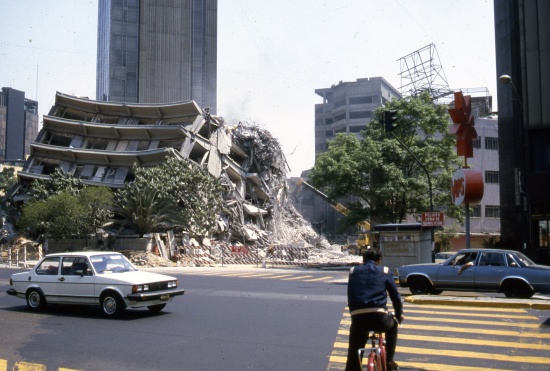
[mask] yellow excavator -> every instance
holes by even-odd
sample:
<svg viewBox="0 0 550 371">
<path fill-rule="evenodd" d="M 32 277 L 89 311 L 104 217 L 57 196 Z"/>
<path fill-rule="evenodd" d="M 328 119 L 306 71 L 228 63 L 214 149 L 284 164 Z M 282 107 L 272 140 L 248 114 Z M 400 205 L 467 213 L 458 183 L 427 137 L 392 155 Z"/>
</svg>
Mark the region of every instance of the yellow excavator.
<svg viewBox="0 0 550 371">
<path fill-rule="evenodd" d="M 370 223 L 366 221 L 361 221 L 356 224 L 363 230 L 363 233 L 359 233 L 358 237 L 354 243 L 349 242 L 342 246 L 342 251 L 354 255 L 361 255 L 371 247 L 369 235 L 371 227 Z M 340 203 L 330 198 L 325 194 L 308 183 L 301 178 L 297 181 L 296 185 L 299 186 L 303 185 L 325 200 L 337 211 L 343 215 L 346 216 L 350 214 L 350 210 Z"/>
</svg>

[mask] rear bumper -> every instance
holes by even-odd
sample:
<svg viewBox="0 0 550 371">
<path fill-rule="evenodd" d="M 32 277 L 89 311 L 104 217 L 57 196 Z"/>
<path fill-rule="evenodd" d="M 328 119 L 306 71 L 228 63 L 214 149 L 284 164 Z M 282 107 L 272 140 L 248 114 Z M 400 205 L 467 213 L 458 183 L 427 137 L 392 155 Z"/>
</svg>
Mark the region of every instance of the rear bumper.
<svg viewBox="0 0 550 371">
<path fill-rule="evenodd" d="M 178 289 L 174 290 L 157 292 L 145 292 L 141 293 L 129 294 L 127 297 L 128 300 L 136 302 L 157 301 L 166 301 L 176 296 L 183 295 L 185 291 L 184 289 Z"/>
</svg>

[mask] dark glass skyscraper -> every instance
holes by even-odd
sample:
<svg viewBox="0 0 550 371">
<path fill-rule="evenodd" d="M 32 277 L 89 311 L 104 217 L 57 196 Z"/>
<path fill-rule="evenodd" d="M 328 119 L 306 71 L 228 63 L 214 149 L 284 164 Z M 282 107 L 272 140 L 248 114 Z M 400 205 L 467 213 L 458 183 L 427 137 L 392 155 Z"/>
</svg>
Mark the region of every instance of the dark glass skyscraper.
<svg viewBox="0 0 550 371">
<path fill-rule="evenodd" d="M 143 103 L 165 103 L 195 100 L 201 108 L 210 107 L 212 113 L 216 112 L 217 78 L 217 0 L 99 0 L 98 19 L 97 86 L 96 99 L 104 101 Z"/>
<path fill-rule="evenodd" d="M 550 264 L 550 197 L 548 193 L 550 186 L 550 106 L 548 102 L 550 98 L 550 25 L 547 18 L 550 13 L 550 0 L 521 1 L 517 0 L 499 0 L 494 2 L 497 80 L 499 78 L 498 97 L 499 158 L 500 165 L 501 237 L 506 246 L 514 249 L 525 250 L 545 264 Z"/>
</svg>

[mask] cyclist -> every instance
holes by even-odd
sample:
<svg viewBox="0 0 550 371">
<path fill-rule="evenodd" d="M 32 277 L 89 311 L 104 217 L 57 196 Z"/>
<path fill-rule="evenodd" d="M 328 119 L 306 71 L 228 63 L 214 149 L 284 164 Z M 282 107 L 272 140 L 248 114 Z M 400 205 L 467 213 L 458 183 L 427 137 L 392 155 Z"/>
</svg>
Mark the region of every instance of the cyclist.
<svg viewBox="0 0 550 371">
<path fill-rule="evenodd" d="M 349 342 L 346 366 L 347 371 L 362 370 L 358 357 L 358 349 L 364 348 L 368 337 L 368 331 L 384 332 L 386 338 L 387 370 L 398 370 L 398 365 L 393 359 L 397 341 L 398 324 L 404 319 L 402 300 L 394 281 L 393 275 L 388 268 L 380 265 L 382 258 L 380 254 L 369 249 L 363 256 L 363 264 L 352 268 L 349 273 L 348 286 L 348 305 L 351 316 L 351 324 L 349 336 Z M 397 321 L 387 313 L 387 298 L 388 292 L 391 299 Z"/>
</svg>

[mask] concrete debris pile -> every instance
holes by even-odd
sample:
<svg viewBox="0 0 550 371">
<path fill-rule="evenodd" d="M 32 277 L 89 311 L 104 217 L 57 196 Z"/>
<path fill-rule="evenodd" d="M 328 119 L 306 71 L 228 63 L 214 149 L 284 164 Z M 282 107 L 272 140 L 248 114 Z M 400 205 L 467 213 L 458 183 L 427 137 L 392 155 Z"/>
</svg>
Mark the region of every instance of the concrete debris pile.
<svg viewBox="0 0 550 371">
<path fill-rule="evenodd" d="M 272 246 L 279 245 L 326 248 L 330 245 L 324 239 L 318 236 L 291 204 L 286 176 L 288 166 L 280 144 L 268 131 L 245 122 L 230 126 L 221 116 L 211 115 L 207 109 L 202 109 L 193 101 L 162 104 L 121 103 L 89 100 L 57 92 L 54 105 L 48 115 L 44 115 L 42 128 L 35 141 L 31 143 L 31 155 L 18 175 L 20 185 L 12 196 L 15 202 L 22 202 L 29 185 L 37 179 L 43 179 L 58 168 L 89 184 L 119 189 L 134 178 L 133 163 L 146 167 L 162 164 L 169 157 L 193 163 L 207 170 L 214 177 L 220 180 L 227 190 L 224 196 L 228 213 L 219 215 L 216 234 L 211 236 L 192 236 L 234 245 L 241 244 L 266 251 Z"/>
</svg>

